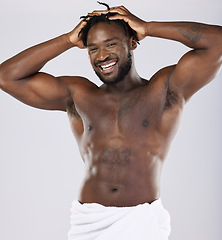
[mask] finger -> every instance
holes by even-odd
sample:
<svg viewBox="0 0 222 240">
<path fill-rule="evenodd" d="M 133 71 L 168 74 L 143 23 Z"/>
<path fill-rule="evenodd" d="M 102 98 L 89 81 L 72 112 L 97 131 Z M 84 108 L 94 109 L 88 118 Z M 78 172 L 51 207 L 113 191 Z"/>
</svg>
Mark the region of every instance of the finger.
<svg viewBox="0 0 222 240">
<path fill-rule="evenodd" d="M 119 7 L 114 7 L 109 10 L 95 10 L 91 13 L 88 14 L 88 17 L 97 16 L 101 16 L 99 15 L 105 14 L 105 15 L 109 13 L 115 13 L 118 17 L 112 19 L 110 15 L 110 20 L 113 19 L 111 20 L 118 19 L 123 19 L 119 16 L 121 15 L 125 16 L 129 13 L 127 9 L 125 7 L 121 6 Z"/>
<path fill-rule="evenodd" d="M 119 6 L 117 7 L 110 8 L 110 10 L 108 11 L 113 12 L 124 13 L 125 14 L 130 12 L 123 6 Z"/>
<path fill-rule="evenodd" d="M 90 16 L 105 14 L 109 14 L 107 13 L 111 12 L 113 13 L 126 14 L 130 12 L 123 6 L 119 6 L 117 7 L 113 7 L 108 10 L 95 10 L 91 13 L 87 14 Z"/>
<path fill-rule="evenodd" d="M 106 10 L 94 10 L 93 12 L 88 15 L 97 15 L 106 14 L 110 11 Z"/>
<path fill-rule="evenodd" d="M 79 18 L 84 20 L 81 20 L 85 23 L 90 20 L 91 16 L 87 15 L 88 16 L 82 16 Z"/>
<path fill-rule="evenodd" d="M 84 20 L 81 20 L 77 26 L 75 27 L 80 29 L 86 25 L 86 22 Z"/>
<path fill-rule="evenodd" d="M 115 12 L 121 14 L 125 14 L 125 10 L 118 7 L 114 7 L 109 10 L 95 10 L 91 13 L 88 15 L 95 15 L 108 14 L 110 12 L 114 13 Z"/>
<path fill-rule="evenodd" d="M 109 16 L 109 20 L 122 20 L 126 21 L 126 16 L 121 14 L 117 14 L 119 13 L 116 14 L 111 16 Z"/>
</svg>

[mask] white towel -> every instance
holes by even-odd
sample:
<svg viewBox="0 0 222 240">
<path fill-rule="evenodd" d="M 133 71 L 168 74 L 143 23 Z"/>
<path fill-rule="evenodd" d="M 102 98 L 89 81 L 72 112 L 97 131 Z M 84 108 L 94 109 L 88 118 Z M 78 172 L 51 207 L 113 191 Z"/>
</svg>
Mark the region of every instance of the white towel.
<svg viewBox="0 0 222 240">
<path fill-rule="evenodd" d="M 106 207 L 97 203 L 92 203 L 80 204 L 77 200 L 73 201 L 71 211 L 71 228 L 68 234 L 68 239 L 71 240 L 167 240 L 170 233 L 170 217 L 168 211 L 164 209 L 160 199 L 159 199 L 150 204 L 146 203 L 131 207 Z"/>
</svg>

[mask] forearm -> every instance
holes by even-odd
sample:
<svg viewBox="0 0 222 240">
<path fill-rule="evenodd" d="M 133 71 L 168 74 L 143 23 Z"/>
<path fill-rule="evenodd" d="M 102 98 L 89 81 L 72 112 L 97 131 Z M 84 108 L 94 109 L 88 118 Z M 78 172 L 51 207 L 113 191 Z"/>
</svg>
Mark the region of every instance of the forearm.
<svg viewBox="0 0 222 240">
<path fill-rule="evenodd" d="M 200 23 L 188 22 L 146 22 L 146 36 L 154 37 L 158 37 L 173 40 L 178 41 L 191 48 L 198 49 L 206 49 L 214 45 L 221 44 L 222 40 L 222 27 L 218 26 L 204 24 Z"/>
<path fill-rule="evenodd" d="M 1 75 L 5 78 L 13 80 L 17 80 L 25 78 L 36 73 L 50 60 L 54 58 L 70 48 L 74 45 L 70 43 L 66 34 L 65 34 L 58 37 L 43 43 L 37 45 L 25 50 L 17 55 L 4 62 L 0 66 L 0 71 Z"/>
</svg>

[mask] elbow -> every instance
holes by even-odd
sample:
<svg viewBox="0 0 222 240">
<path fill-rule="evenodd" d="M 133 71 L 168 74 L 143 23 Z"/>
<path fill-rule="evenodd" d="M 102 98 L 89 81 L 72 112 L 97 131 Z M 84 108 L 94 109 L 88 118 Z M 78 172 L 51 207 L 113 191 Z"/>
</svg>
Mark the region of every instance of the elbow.
<svg viewBox="0 0 222 240">
<path fill-rule="evenodd" d="M 0 68 L 0 89 L 4 90 L 3 89 L 4 83 L 4 78 L 5 80 L 4 75 L 4 71 L 1 63 Z"/>
<path fill-rule="evenodd" d="M 219 55 L 219 63 L 222 64 L 222 28 L 220 25 L 219 27 L 219 31 L 217 43 L 217 47 Z"/>
<path fill-rule="evenodd" d="M 222 27 L 220 26 L 214 26 L 213 30 L 210 35 L 208 43 L 208 48 L 205 50 L 209 50 L 213 52 L 217 63 L 222 64 Z"/>
<path fill-rule="evenodd" d="M 6 80 L 6 76 L 4 68 L 2 64 L 0 66 L 0 89 L 3 90 L 4 90 L 5 83 L 8 82 Z"/>
<path fill-rule="evenodd" d="M 216 26 L 215 28 L 214 35 L 212 37 L 212 42 L 217 49 L 218 49 L 218 53 L 222 55 L 222 26 Z"/>
<path fill-rule="evenodd" d="M 10 80 L 10 76 L 9 72 L 11 72 L 5 68 L 4 63 L 0 64 L 0 88 L 1 90 L 5 90 L 7 86 L 7 85 L 11 79 Z"/>
<path fill-rule="evenodd" d="M 218 26 L 219 30 L 217 31 L 219 32 L 218 35 L 218 43 L 220 54 L 221 52 L 221 58 L 222 56 L 222 26 Z"/>
</svg>

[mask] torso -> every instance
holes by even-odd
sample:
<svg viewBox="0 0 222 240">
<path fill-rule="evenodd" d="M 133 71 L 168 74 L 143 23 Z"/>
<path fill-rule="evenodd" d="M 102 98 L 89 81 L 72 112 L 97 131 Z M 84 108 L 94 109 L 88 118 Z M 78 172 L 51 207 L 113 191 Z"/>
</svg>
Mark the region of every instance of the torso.
<svg viewBox="0 0 222 240">
<path fill-rule="evenodd" d="M 75 88 L 75 93 L 72 94 L 72 99 L 68 99 L 67 110 L 73 132 L 79 145 L 80 153 L 85 164 L 86 172 L 79 198 L 79 202 L 86 203 L 96 202 L 106 206 L 131 206 L 147 202 L 151 202 L 159 197 L 160 176 L 163 163 L 177 128 L 183 106 L 183 101 L 177 92 L 169 89 L 168 80 L 169 73 L 165 70 L 163 74 L 159 73 L 149 81 L 144 80 L 144 84 L 124 93 L 114 95 L 104 90 L 93 85 L 82 86 Z"/>
</svg>

